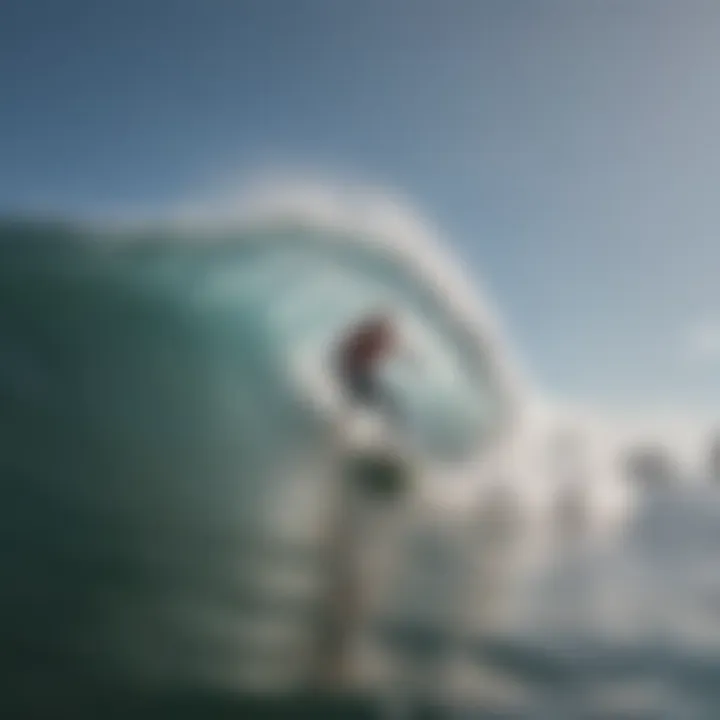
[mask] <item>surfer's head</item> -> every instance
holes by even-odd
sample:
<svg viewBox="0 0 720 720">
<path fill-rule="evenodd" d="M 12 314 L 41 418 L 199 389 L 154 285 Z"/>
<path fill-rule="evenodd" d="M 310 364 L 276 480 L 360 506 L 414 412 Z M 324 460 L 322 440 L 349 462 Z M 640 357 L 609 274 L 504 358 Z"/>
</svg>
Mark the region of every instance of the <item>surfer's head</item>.
<svg viewBox="0 0 720 720">
<path fill-rule="evenodd" d="M 382 347 L 387 347 L 392 344 L 396 336 L 396 324 L 393 319 L 392 314 L 386 311 L 380 311 L 372 314 L 366 321 L 362 323 L 362 334 L 374 338 Z"/>
</svg>

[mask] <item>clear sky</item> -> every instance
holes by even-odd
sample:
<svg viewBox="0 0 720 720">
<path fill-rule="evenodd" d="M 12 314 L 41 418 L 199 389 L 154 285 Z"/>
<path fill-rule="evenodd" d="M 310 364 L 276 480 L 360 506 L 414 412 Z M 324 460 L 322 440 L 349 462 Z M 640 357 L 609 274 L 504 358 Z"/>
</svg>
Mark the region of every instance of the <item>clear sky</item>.
<svg viewBox="0 0 720 720">
<path fill-rule="evenodd" d="M 402 189 L 451 239 L 471 270 L 484 277 L 537 380 L 564 395 L 617 406 L 672 406 L 713 411 L 720 402 L 720 3 L 688 0 L 496 0 L 86 0 L 4 0 L 0 17 L 0 211 L 92 211 L 103 207 L 164 205 L 220 179 L 238 177 L 267 166 L 310 165 L 333 173 Z"/>
</svg>

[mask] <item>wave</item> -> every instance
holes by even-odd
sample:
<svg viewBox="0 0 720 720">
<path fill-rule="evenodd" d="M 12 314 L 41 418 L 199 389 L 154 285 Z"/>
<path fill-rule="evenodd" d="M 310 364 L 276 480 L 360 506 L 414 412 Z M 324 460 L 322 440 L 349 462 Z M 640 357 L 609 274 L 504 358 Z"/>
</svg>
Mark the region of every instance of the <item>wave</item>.
<svg viewBox="0 0 720 720">
<path fill-rule="evenodd" d="M 407 429 L 428 468 L 470 463 L 519 410 L 522 385 L 483 303 L 477 301 L 463 277 L 417 222 L 385 207 L 380 213 L 289 203 L 225 220 L 188 218 L 138 223 L 4 219 L 0 223 L 0 365 L 3 559 L 3 616 L 12 627 L 5 649 L 20 679 L 44 657 L 54 682 L 120 667 L 131 674 L 194 678 L 257 670 L 258 659 L 247 660 L 248 647 L 273 645 L 278 619 L 262 620 L 273 601 L 287 596 L 301 618 L 318 587 L 310 581 L 325 504 L 323 479 L 331 470 L 334 447 L 323 409 L 311 401 L 333 384 L 326 363 L 337 335 L 352 322 L 380 306 L 393 310 L 421 362 L 417 368 L 389 364 L 385 379 L 403 408 Z M 307 631 L 307 621 L 295 618 L 295 631 L 283 636 L 281 655 Z M 179 657 L 171 648 L 185 644 L 194 650 Z"/>
<path fill-rule="evenodd" d="M 328 427 L 336 392 L 328 362 L 336 336 L 357 319 L 381 306 L 397 313 L 403 334 L 422 359 L 419 367 L 390 365 L 385 380 L 404 408 L 407 425 L 440 498 L 471 488 L 470 525 L 454 525 L 438 514 L 414 532 L 417 543 L 403 556 L 409 575 L 431 575 L 427 593 L 408 583 L 410 597 L 448 612 L 456 635 L 454 593 L 460 585 L 478 634 L 463 651 L 540 693 L 577 680 L 584 688 L 627 662 L 638 676 L 662 674 L 670 664 L 692 671 L 702 658 L 681 656 L 679 638 L 706 636 L 717 615 L 717 589 L 708 579 L 716 546 L 717 498 L 683 506 L 659 498 L 607 553 L 581 555 L 513 584 L 518 543 L 545 556 L 553 552 L 523 527 L 506 543 L 488 530 L 518 497 L 491 494 L 504 486 L 529 495 L 543 486 L 554 432 L 571 427 L 588 445 L 591 504 L 617 479 L 617 441 L 581 414 L 556 412 L 535 392 L 497 321 L 497 315 L 428 225 L 398 203 L 373 193 L 338 194 L 304 188 L 263 193 L 228 211 L 213 205 L 143 222 L 0 220 L 0 490 L 3 658 L 18 686 L 48 689 L 140 678 L 161 687 L 222 688 L 301 684 L 324 572 L 320 539 L 328 501 L 326 481 L 334 468 L 335 441 Z M 518 595 L 513 638 L 481 637 L 489 629 L 484 601 L 491 586 L 500 606 L 511 606 L 508 588 Z M 670 655 L 654 666 L 653 622 L 673 628 Z M 581 652 L 568 659 L 557 642 L 579 631 Z M 678 576 L 684 570 L 681 594 L 657 579 Z M 647 637 L 627 633 L 649 617 Z M 536 716 L 543 700 L 531 694 L 529 716 Z M 715 646 L 711 648 L 708 673 L 717 671 Z M 498 442 L 509 429 L 510 446 Z"/>
</svg>

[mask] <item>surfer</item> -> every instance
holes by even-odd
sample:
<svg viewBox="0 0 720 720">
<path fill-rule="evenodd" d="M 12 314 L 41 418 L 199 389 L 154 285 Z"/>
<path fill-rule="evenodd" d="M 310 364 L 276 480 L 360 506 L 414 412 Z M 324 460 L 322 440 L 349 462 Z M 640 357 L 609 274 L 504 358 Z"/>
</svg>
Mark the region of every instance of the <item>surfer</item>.
<svg viewBox="0 0 720 720">
<path fill-rule="evenodd" d="M 355 647 L 364 616 L 367 611 L 361 549 L 368 531 L 367 520 L 378 499 L 391 501 L 406 491 L 412 470 L 403 435 L 403 421 L 396 400 L 383 382 L 381 371 L 383 362 L 402 356 L 415 365 L 418 359 L 400 339 L 398 323 L 390 312 L 376 311 L 355 322 L 343 332 L 334 349 L 332 360 L 337 379 L 348 398 L 347 415 L 339 419 L 338 427 L 351 426 L 355 410 L 360 407 L 379 413 L 389 412 L 393 431 L 384 433 L 370 446 L 364 445 L 360 451 L 344 438 L 338 445 L 347 481 L 338 483 L 328 539 L 328 589 L 326 610 L 322 613 L 319 637 L 317 677 L 321 685 L 337 690 L 352 679 Z"/>
<path fill-rule="evenodd" d="M 347 465 L 349 483 L 338 483 L 334 511 L 328 537 L 328 585 L 327 604 L 322 615 L 317 651 L 318 665 L 316 671 L 320 686 L 335 691 L 346 688 L 352 677 L 354 648 L 358 632 L 365 610 L 365 591 L 358 552 L 367 529 L 364 522 L 366 489 L 356 480 L 357 470 L 353 470 L 353 462 L 360 460 L 342 443 L 342 452 L 347 454 L 343 460 Z M 352 424 L 352 417 L 358 407 L 380 412 L 396 405 L 383 385 L 380 371 L 382 363 L 394 355 L 398 347 L 397 327 L 389 312 L 375 312 L 354 323 L 342 333 L 333 351 L 332 362 L 335 375 L 349 402 L 345 410 L 350 413 L 340 421 L 339 425 Z M 384 458 L 388 448 L 376 447 L 374 451 Z"/>
<path fill-rule="evenodd" d="M 338 377 L 345 391 L 353 403 L 377 410 L 387 405 L 389 398 L 382 385 L 379 371 L 382 363 L 395 353 L 398 343 L 397 334 L 394 324 L 388 315 L 380 313 L 367 318 L 350 329 L 341 340 L 338 346 L 336 357 Z"/>
</svg>

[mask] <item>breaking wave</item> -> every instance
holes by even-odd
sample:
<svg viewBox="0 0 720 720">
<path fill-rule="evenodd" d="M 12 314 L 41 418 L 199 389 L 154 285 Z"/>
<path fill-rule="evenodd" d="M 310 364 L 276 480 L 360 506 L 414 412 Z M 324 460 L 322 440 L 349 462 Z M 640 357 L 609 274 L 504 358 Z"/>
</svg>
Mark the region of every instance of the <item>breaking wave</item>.
<svg viewBox="0 0 720 720">
<path fill-rule="evenodd" d="M 0 222 L 0 416 L 2 570 L 3 664 L 8 683 L 55 701 L 68 688 L 143 678 L 156 686 L 219 689 L 260 683 L 271 676 L 283 687 L 301 682 L 323 570 L 317 551 L 335 442 L 331 431 L 337 392 L 328 361 L 338 333 L 368 312 L 385 307 L 396 313 L 402 332 L 422 363 L 388 365 L 385 380 L 404 410 L 405 427 L 431 480 L 449 494 L 458 478 L 477 483 L 476 461 L 503 429 L 520 427 L 535 398 L 489 308 L 423 222 L 382 196 L 278 193 L 224 214 L 213 208 L 160 222 L 102 223 L 5 219 Z M 410 644 L 442 647 L 448 635 L 475 672 L 480 664 L 502 674 L 515 689 L 507 692 L 533 717 L 560 698 L 579 704 L 579 689 L 598 691 L 587 701 L 599 708 L 608 683 L 629 687 L 622 707 L 667 705 L 668 699 L 642 683 L 661 676 L 674 703 L 718 706 L 710 677 L 717 672 L 717 652 L 708 631 L 717 619 L 717 588 L 710 573 L 717 543 L 717 497 L 694 504 L 658 499 L 605 554 L 581 557 L 519 591 L 536 605 L 511 637 L 473 636 L 452 624 L 433 633 L 411 636 Z M 489 502 L 454 551 L 420 536 L 420 565 L 435 562 L 443 584 L 453 572 L 475 614 L 492 585 L 496 595 L 505 575 L 482 565 L 512 566 L 512 550 L 487 535 Z M 521 466 L 530 491 L 542 473 L 539 448 L 550 436 L 538 434 L 533 452 L 518 445 L 505 472 Z M 681 576 L 683 593 L 656 579 Z M 678 640 L 702 635 L 704 645 Z"/>
<path fill-rule="evenodd" d="M 324 507 L 322 477 L 328 473 L 335 448 L 327 410 L 336 393 L 327 363 L 335 340 L 348 324 L 381 306 L 392 311 L 420 363 L 388 365 L 385 380 L 403 411 L 405 429 L 431 479 L 440 467 L 468 465 L 500 428 L 513 420 L 520 389 L 485 310 L 421 224 L 391 206 L 353 208 L 334 202 L 258 206 L 238 217 L 139 223 L 58 222 L 6 219 L 0 223 L 0 390 L 2 401 L 3 526 L 6 553 L 2 616 L 12 618 L 13 636 L 5 648 L 11 657 L 45 656 L 50 635 L 58 655 L 52 682 L 63 682 L 56 668 L 97 672 L 109 662 L 86 655 L 91 638 L 113 636 L 96 647 L 112 648 L 113 663 L 153 665 L 162 676 L 192 676 L 243 663 L 226 657 L 239 617 L 235 597 L 250 576 L 263 585 L 283 563 L 270 560 L 284 541 L 291 558 L 310 547 Z M 195 647 L 181 669 L 163 637 Z M 27 597 L 44 599 L 45 618 L 27 612 Z M 245 561 L 261 569 L 248 575 L 237 570 Z M 286 566 L 291 577 L 300 559 Z"/>
</svg>

